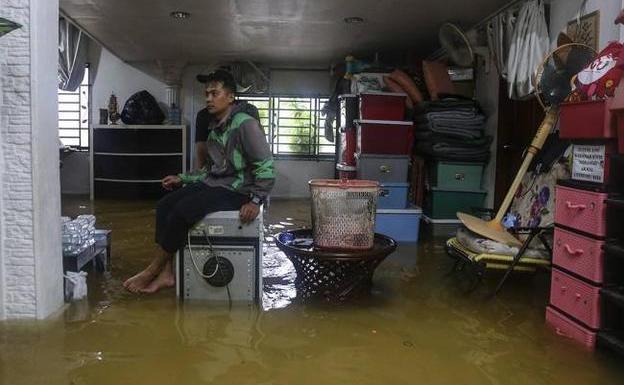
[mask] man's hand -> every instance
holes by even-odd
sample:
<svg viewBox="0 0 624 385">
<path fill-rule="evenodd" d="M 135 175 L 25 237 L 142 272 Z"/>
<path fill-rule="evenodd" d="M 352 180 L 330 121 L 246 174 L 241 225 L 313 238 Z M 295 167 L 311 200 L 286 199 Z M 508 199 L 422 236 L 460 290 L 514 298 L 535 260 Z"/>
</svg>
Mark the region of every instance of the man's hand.
<svg viewBox="0 0 624 385">
<path fill-rule="evenodd" d="M 168 175 L 162 179 L 162 187 L 167 190 L 171 190 L 175 187 L 178 187 L 182 185 L 182 181 L 180 177 L 176 175 Z"/>
<path fill-rule="evenodd" d="M 254 220 L 258 215 L 260 210 L 259 206 L 251 202 L 248 202 L 241 207 L 240 212 L 240 219 L 242 223 L 248 223 Z"/>
</svg>

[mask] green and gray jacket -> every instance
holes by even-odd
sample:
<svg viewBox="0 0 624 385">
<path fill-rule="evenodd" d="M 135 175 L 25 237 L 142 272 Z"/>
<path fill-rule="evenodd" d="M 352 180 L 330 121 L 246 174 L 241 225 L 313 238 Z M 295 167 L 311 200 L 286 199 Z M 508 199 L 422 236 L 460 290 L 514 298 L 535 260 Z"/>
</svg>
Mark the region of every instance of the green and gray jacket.
<svg viewBox="0 0 624 385">
<path fill-rule="evenodd" d="M 246 195 L 258 197 L 263 202 L 274 186 L 275 176 L 271 151 L 259 122 L 245 113 L 240 112 L 240 106 L 233 106 L 231 113 L 224 123 L 219 125 L 215 119 L 209 126 L 210 132 L 206 142 L 208 157 L 206 166 L 194 174 L 179 174 L 184 184 L 194 183 L 201 181 L 212 187 L 223 187 Z"/>
</svg>

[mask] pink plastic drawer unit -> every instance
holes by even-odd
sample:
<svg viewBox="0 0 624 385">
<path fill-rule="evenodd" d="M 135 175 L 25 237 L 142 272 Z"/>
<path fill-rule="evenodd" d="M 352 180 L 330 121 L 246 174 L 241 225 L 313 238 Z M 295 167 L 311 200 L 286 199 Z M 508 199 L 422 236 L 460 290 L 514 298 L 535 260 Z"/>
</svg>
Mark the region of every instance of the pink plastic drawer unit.
<svg viewBox="0 0 624 385">
<path fill-rule="evenodd" d="M 413 123 L 408 121 L 367 120 L 356 121 L 357 133 L 357 152 L 363 154 L 410 155 L 413 139 Z"/>
<path fill-rule="evenodd" d="M 405 103 L 407 95 L 402 93 L 370 92 L 360 93 L 360 119 L 367 120 L 385 120 L 400 121 L 404 119 L 405 115 Z"/>
<path fill-rule="evenodd" d="M 553 269 L 552 274 L 550 298 L 550 303 L 575 318 L 582 322 L 591 328 L 596 329 L 600 328 L 600 300 L 599 287 L 592 286 L 557 269 Z"/>
<path fill-rule="evenodd" d="M 556 188 L 555 223 L 600 237 L 606 236 L 606 200 L 609 194 L 588 191 L 571 188 L 558 185 Z"/>
<path fill-rule="evenodd" d="M 599 284 L 603 283 L 604 250 L 603 249 L 604 241 L 599 240 L 583 236 L 557 227 L 554 233 L 553 260 L 554 265 L 561 267 L 582 277 Z"/>
<path fill-rule="evenodd" d="M 577 323 L 549 305 L 546 310 L 546 321 L 549 326 L 552 327 L 556 334 L 562 337 L 571 339 L 583 345 L 587 348 L 592 349 L 595 347 L 596 337 L 596 333 Z"/>
<path fill-rule="evenodd" d="M 560 106 L 560 138 L 565 139 L 608 139 L 616 137 L 616 122 L 615 117 L 611 112 L 609 108 L 612 101 L 610 97 L 609 100 L 586 101 L 575 103 L 565 103 Z"/>
</svg>

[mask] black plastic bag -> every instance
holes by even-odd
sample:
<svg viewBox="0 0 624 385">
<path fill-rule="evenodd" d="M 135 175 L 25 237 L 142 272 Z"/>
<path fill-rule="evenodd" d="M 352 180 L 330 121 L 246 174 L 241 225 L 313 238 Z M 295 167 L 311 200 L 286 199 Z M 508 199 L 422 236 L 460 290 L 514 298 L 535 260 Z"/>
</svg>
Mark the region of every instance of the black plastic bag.
<svg viewBox="0 0 624 385">
<path fill-rule="evenodd" d="M 121 114 L 121 119 L 124 124 L 133 125 L 158 125 L 163 123 L 165 116 L 155 98 L 147 91 L 143 90 L 132 95 L 126 102 Z"/>
</svg>

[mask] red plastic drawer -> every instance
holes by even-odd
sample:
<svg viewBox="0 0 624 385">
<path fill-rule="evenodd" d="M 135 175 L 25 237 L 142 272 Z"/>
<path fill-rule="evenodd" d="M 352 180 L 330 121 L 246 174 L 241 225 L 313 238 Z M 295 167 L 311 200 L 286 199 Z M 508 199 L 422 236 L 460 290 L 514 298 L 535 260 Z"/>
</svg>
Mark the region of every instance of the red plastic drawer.
<svg viewBox="0 0 624 385">
<path fill-rule="evenodd" d="M 360 93 L 360 119 L 365 120 L 379 120 L 402 121 L 405 116 L 405 108 L 406 94 L 396 93 L 370 92 L 372 93 Z"/>
<path fill-rule="evenodd" d="M 553 328 L 557 335 L 568 338 L 581 344 L 588 348 L 592 349 L 595 347 L 596 337 L 596 333 L 577 323 L 549 305 L 546 310 L 546 321 L 549 326 Z"/>
<path fill-rule="evenodd" d="M 575 103 L 565 103 L 560 106 L 560 138 L 565 139 L 593 139 L 616 138 L 616 124 L 615 117 L 609 109 L 611 100 L 598 100 L 596 101 L 586 101 Z"/>
<path fill-rule="evenodd" d="M 556 190 L 555 215 L 555 223 L 601 237 L 606 236 L 606 205 L 605 201 L 609 194 L 582 190 L 557 185 Z"/>
<path fill-rule="evenodd" d="M 604 241 L 599 240 L 587 237 L 556 227 L 554 234 L 553 259 L 553 264 L 599 284 L 603 283 L 604 252 L 603 249 Z"/>
<path fill-rule="evenodd" d="M 355 156 L 357 139 L 356 135 L 356 131 L 354 127 L 352 128 L 343 128 L 341 134 L 341 148 L 340 161 L 345 164 L 351 166 L 355 166 L 356 164 Z"/>
<path fill-rule="evenodd" d="M 361 154 L 407 155 L 411 153 L 411 148 L 413 140 L 413 123 L 406 121 L 365 120 L 361 120 L 356 122 L 357 130 L 357 152 Z"/>
<path fill-rule="evenodd" d="M 557 269 L 553 269 L 552 274 L 550 298 L 550 303 L 568 314 L 582 322 L 591 328 L 596 329 L 600 328 L 600 300 L 599 287 L 592 286 Z"/>
</svg>

